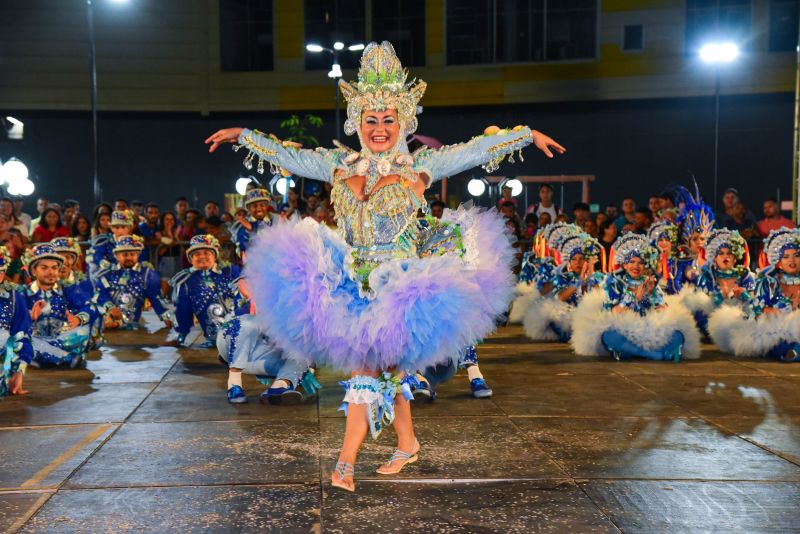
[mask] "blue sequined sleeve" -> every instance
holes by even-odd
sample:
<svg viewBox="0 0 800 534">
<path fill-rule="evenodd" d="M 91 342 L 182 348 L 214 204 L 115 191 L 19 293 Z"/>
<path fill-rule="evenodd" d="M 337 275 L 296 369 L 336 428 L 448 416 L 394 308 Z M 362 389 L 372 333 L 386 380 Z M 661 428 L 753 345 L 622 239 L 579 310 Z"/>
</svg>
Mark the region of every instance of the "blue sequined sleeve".
<svg viewBox="0 0 800 534">
<path fill-rule="evenodd" d="M 175 300 L 175 306 L 176 324 L 175 329 L 179 334 L 184 336 L 188 334 L 193 324 L 194 315 L 192 310 L 188 293 L 188 280 L 180 284 Z"/>
<path fill-rule="evenodd" d="M 603 306 L 605 310 L 610 310 L 619 304 L 622 298 L 623 289 L 614 275 L 609 273 L 602 284 L 602 288 L 604 292 L 604 301 Z"/>
<path fill-rule="evenodd" d="M 790 312 L 792 309 L 792 304 L 790 300 L 783 295 L 777 278 L 768 273 L 760 273 L 756 281 L 753 292 L 754 296 L 753 309 L 756 314 L 762 313 L 765 308 L 774 308 L 782 312 Z"/>
<path fill-rule="evenodd" d="M 10 328 L 9 332 L 12 337 L 19 333 L 23 333 L 25 337 L 22 342 L 21 350 L 17 353 L 20 359 L 28 364 L 31 362 L 33 352 L 30 339 L 31 331 L 31 320 L 30 315 L 25 304 L 25 298 L 22 293 L 18 292 L 14 295 L 14 305 L 13 316 L 10 322 Z"/>
<path fill-rule="evenodd" d="M 427 174 L 431 179 L 432 183 L 478 166 L 485 165 L 494 170 L 505 156 L 523 148 L 532 143 L 531 131 L 527 126 L 519 130 L 497 135 L 484 135 L 476 137 L 465 143 L 446 146 L 436 149 L 423 149 L 416 153 L 413 167 L 415 172 Z"/>
<path fill-rule="evenodd" d="M 283 169 L 294 175 L 331 183 L 333 182 L 333 174 L 341 156 L 341 151 L 321 149 L 317 150 L 303 149 L 283 146 L 280 142 L 256 130 L 244 129 L 238 140 L 239 144 L 248 150 L 249 154 L 245 160 L 245 165 L 248 169 L 252 168 L 253 158 L 258 157 L 258 170 L 261 174 L 265 171 L 263 161 Z"/>
</svg>

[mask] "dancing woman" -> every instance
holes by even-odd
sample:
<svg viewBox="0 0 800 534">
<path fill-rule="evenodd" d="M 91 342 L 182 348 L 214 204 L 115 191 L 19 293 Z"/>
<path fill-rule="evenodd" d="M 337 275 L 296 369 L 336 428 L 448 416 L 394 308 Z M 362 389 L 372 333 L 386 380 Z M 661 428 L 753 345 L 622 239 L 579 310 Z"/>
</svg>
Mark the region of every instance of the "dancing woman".
<svg viewBox="0 0 800 534">
<path fill-rule="evenodd" d="M 246 272 L 258 312 L 256 318 L 263 330 L 293 358 L 314 361 L 350 372 L 343 407 L 347 414 L 344 441 L 331 484 L 353 492 L 355 458 L 368 430 L 376 437 L 385 425 L 393 422 L 399 443 L 390 460 L 378 470 L 382 474 L 398 473 L 407 462 L 415 461 L 420 448 L 414 434 L 409 400 L 414 371 L 458 357 L 462 349 L 493 331 L 495 318 L 505 312 L 513 294 L 514 280 L 510 266 L 515 253 L 506 239 L 499 238 L 506 226 L 496 213 L 467 208 L 446 212 L 441 221 L 429 218 L 424 226 L 417 218 L 417 209 L 426 209 L 423 193 L 434 182 L 479 165 L 493 171 L 507 156 L 532 143 L 550 157 L 566 150 L 548 136 L 521 125 L 510 130 L 491 127 L 467 143 L 409 153 L 404 140 L 417 128 L 417 105 L 427 86 L 422 81 L 410 83 L 390 43 L 367 45 L 362 57 L 356 85 L 338 82 L 348 104 L 345 134 L 358 134 L 362 149 L 356 152 L 338 144 L 334 149 L 303 150 L 252 130 L 233 128 L 218 131 L 206 140 L 212 152 L 223 143 L 237 143 L 249 151 L 244 166 L 252 168 L 256 158 L 259 172 L 267 161 L 271 169 L 331 183 L 339 228 L 338 234 L 311 219 L 273 226 L 261 232 L 250 249 Z"/>
</svg>

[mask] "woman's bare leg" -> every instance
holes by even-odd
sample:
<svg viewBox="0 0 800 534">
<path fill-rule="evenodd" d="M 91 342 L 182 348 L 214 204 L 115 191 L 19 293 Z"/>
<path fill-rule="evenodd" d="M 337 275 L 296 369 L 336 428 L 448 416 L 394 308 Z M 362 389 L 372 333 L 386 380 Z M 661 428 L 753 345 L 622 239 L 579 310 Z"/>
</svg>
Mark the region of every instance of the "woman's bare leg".
<svg viewBox="0 0 800 534">
<path fill-rule="evenodd" d="M 413 452 L 415 439 L 411 409 L 411 403 L 404 398 L 402 394 L 398 394 L 395 398 L 395 417 L 393 426 L 398 438 L 398 443 L 397 448 L 404 452 Z"/>
<path fill-rule="evenodd" d="M 339 457 L 339 461 L 355 465 L 356 459 L 359 449 L 366 437 L 368 429 L 367 412 L 368 405 L 362 404 L 349 404 L 347 412 L 345 432 L 342 446 Z M 332 475 L 332 480 L 336 480 L 339 483 L 343 483 L 349 487 L 354 489 L 354 482 L 351 476 L 345 477 L 343 481 L 339 479 L 339 475 L 335 471 Z M 372 376 L 373 373 L 361 372 L 356 372 L 351 376 L 364 375 Z"/>
</svg>

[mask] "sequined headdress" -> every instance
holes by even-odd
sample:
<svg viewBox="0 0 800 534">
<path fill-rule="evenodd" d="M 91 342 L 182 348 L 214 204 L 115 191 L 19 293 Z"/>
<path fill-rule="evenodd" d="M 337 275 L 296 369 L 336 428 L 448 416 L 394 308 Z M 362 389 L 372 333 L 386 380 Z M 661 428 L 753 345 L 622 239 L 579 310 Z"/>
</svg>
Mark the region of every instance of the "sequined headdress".
<svg viewBox="0 0 800 534">
<path fill-rule="evenodd" d="M 383 111 L 396 108 L 401 128 L 401 134 L 398 143 L 404 143 L 405 137 L 415 132 L 417 128 L 417 106 L 426 89 L 426 83 L 420 80 L 407 82 L 408 72 L 404 69 L 391 44 L 384 40 L 380 45 L 372 41 L 365 49 L 361 58 L 357 81 L 352 84 L 340 79 L 339 86 L 347 103 L 347 118 L 344 125 L 344 131 L 346 135 L 360 134 L 361 115 L 364 110 Z"/>
<path fill-rule="evenodd" d="M 653 246 L 657 246 L 657 242 L 662 239 L 666 239 L 671 242 L 675 247 L 678 243 L 678 227 L 670 222 L 668 221 L 660 221 L 653 224 L 648 231 L 647 236 Z"/>
<path fill-rule="evenodd" d="M 569 237 L 562 242 L 559 248 L 559 252 L 563 262 L 568 261 L 577 254 L 581 254 L 588 259 L 593 256 L 598 256 L 602 247 L 596 239 L 585 233 L 580 234 Z"/>
<path fill-rule="evenodd" d="M 82 256 L 82 250 L 78 241 L 72 237 L 62 237 L 53 239 L 50 243 L 58 254 L 68 254 L 66 253 L 74 254 L 76 258 Z"/>
<path fill-rule="evenodd" d="M 0 245 L 0 275 L 6 272 L 12 260 L 11 256 L 8 250 L 4 245 Z"/>
<path fill-rule="evenodd" d="M 767 259 L 770 265 L 776 265 L 781 259 L 785 250 L 793 248 L 800 250 L 800 229 L 791 229 L 784 227 L 776 230 L 772 230 L 764 241 L 764 245 L 766 253 Z"/>
<path fill-rule="evenodd" d="M 26 251 L 24 258 L 24 263 L 29 269 L 33 269 L 37 262 L 44 260 L 52 260 L 56 261 L 61 265 L 64 261 L 63 257 L 57 253 L 54 247 L 49 243 L 42 243 Z"/>
<path fill-rule="evenodd" d="M 694 196 L 685 188 L 678 185 L 675 189 L 676 204 L 681 208 L 676 222 L 680 227 L 683 244 L 688 245 L 693 234 L 697 234 L 707 237 L 709 233 L 713 230 L 715 219 L 712 209 L 702 201 L 696 183 Z"/>
<path fill-rule="evenodd" d="M 738 231 L 726 229 L 719 229 L 711 232 L 708 236 L 707 243 L 705 247 L 705 254 L 708 261 L 713 262 L 722 248 L 729 248 L 736 259 L 740 260 L 746 255 L 746 243 Z"/>
<path fill-rule="evenodd" d="M 632 258 L 637 257 L 641 259 L 648 268 L 655 269 L 658 259 L 659 254 L 657 249 L 650 244 L 647 238 L 641 235 L 632 233 L 628 233 L 618 238 L 613 245 L 614 258 L 612 267 L 620 266 L 630 262 Z"/>
<path fill-rule="evenodd" d="M 137 235 L 132 235 L 128 236 L 123 236 L 116 240 L 113 252 L 115 254 L 122 252 L 133 251 L 142 251 L 144 248 L 144 243 L 142 237 Z"/>
<path fill-rule="evenodd" d="M 131 210 L 117 210 L 112 212 L 110 226 L 126 226 L 133 227 L 134 223 L 135 213 Z"/>
<path fill-rule="evenodd" d="M 191 257 L 192 253 L 199 250 L 211 250 L 218 257 L 219 253 L 220 244 L 216 237 L 210 234 L 200 234 L 202 235 L 197 235 L 191 238 L 189 246 L 186 252 L 187 257 Z"/>
</svg>

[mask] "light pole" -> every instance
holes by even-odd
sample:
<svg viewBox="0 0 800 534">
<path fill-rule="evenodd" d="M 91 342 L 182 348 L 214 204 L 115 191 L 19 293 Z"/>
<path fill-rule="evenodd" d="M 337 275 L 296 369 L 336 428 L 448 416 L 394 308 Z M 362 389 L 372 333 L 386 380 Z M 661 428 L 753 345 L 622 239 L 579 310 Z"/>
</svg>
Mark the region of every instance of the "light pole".
<svg viewBox="0 0 800 534">
<path fill-rule="evenodd" d="M 713 181 L 714 207 L 717 208 L 718 204 L 718 171 L 719 149 L 719 131 L 720 109 L 720 66 L 732 62 L 738 58 L 740 51 L 738 46 L 731 42 L 724 42 L 722 43 L 710 43 L 703 46 L 700 50 L 700 57 L 703 62 L 713 65 L 715 70 L 715 122 L 714 145 L 714 176 Z"/>
<path fill-rule="evenodd" d="M 95 204 L 99 204 L 101 200 L 101 191 L 99 179 L 98 134 L 97 105 L 97 87 L 96 64 L 95 41 L 94 14 L 94 4 L 93 0 L 86 0 L 87 32 L 88 39 L 89 57 L 90 95 L 90 100 L 92 123 L 93 172 L 93 192 Z M 127 3 L 127 0 L 111 0 L 118 4 Z"/>
<path fill-rule="evenodd" d="M 337 40 L 330 49 L 317 44 L 307 44 L 305 48 L 308 52 L 315 53 L 327 52 L 331 54 L 333 58 L 331 69 L 328 73 L 328 77 L 334 79 L 335 99 L 335 138 L 338 140 L 341 128 L 340 121 L 340 96 L 338 86 L 337 79 L 342 77 L 342 71 L 338 59 L 339 53 L 345 49 L 345 44 Z M 354 52 L 363 50 L 366 46 L 360 42 L 347 47 L 347 51 Z"/>
</svg>

